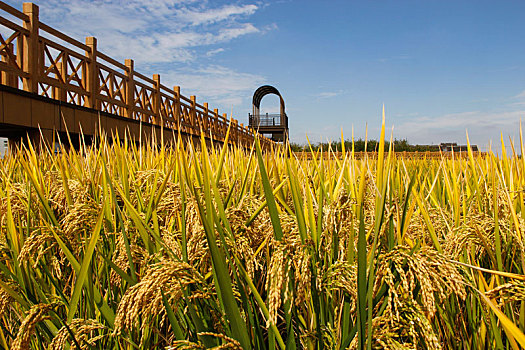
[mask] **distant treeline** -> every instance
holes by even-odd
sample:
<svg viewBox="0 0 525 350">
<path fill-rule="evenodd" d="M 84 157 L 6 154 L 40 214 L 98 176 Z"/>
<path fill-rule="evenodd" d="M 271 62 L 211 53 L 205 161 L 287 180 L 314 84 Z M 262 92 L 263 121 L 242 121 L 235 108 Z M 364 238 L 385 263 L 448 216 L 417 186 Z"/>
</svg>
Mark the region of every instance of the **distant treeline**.
<svg viewBox="0 0 525 350">
<path fill-rule="evenodd" d="M 394 150 L 397 152 L 416 152 L 439 151 L 439 145 L 415 145 L 409 144 L 408 140 L 404 139 L 400 140 L 396 139 L 393 141 Z M 366 147 L 366 151 L 373 152 L 378 150 L 379 141 L 375 140 L 366 140 L 361 139 L 354 140 L 354 148 L 355 152 L 364 152 Z M 342 151 L 342 144 L 340 140 L 335 142 L 327 143 L 319 143 L 311 145 L 311 149 L 316 152 L 320 150 L 327 151 L 330 149 L 335 152 L 339 152 Z M 307 144 L 290 143 L 291 149 L 296 152 L 304 151 L 309 152 L 310 150 L 310 146 Z M 352 140 L 345 140 L 344 143 L 345 148 L 348 152 L 352 150 Z M 390 141 L 385 141 L 385 150 L 389 149 L 390 145 Z"/>
</svg>

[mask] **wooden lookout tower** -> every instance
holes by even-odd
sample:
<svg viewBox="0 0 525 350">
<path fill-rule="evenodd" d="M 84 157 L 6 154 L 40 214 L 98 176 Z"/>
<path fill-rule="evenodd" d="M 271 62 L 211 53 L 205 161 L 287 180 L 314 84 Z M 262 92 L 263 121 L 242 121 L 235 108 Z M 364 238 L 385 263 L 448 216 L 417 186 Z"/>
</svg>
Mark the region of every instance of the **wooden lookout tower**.
<svg viewBox="0 0 525 350">
<path fill-rule="evenodd" d="M 258 88 L 253 95 L 253 110 L 252 114 L 249 114 L 249 127 L 257 131 L 261 134 L 268 135 L 273 141 L 286 143 L 288 140 L 288 118 L 285 111 L 285 103 L 280 93 L 274 86 L 265 85 Z M 280 97 L 280 113 L 276 114 L 260 114 L 260 103 L 263 97 L 268 94 L 274 94 Z"/>
</svg>

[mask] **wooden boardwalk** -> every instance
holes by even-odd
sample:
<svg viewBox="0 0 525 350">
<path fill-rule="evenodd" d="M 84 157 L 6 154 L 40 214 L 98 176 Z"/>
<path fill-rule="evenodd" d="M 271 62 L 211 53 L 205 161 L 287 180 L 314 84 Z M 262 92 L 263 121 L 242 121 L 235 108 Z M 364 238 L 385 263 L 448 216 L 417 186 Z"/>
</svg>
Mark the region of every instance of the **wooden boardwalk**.
<svg viewBox="0 0 525 350">
<path fill-rule="evenodd" d="M 1 33 L 10 32 L 9 35 L 0 34 L 0 73 L 1 77 L 0 94 L 0 135 L 13 140 L 32 135 L 51 137 L 57 133 L 81 133 L 89 137 L 102 130 L 109 134 L 117 132 L 122 137 L 125 133 L 136 140 L 155 130 L 160 140 L 162 131 L 164 140 L 175 137 L 180 134 L 186 137 L 197 137 L 203 132 L 206 137 L 214 142 L 223 142 L 227 131 L 230 126 L 230 142 L 247 146 L 253 143 L 256 132 L 215 109 L 209 108 L 208 103 L 198 103 L 195 96 L 185 97 L 178 86 L 170 88 L 162 84 L 159 74 L 148 77 L 134 70 L 134 61 L 130 59 L 120 62 L 97 50 L 97 38 L 87 37 L 83 43 L 39 21 L 39 7 L 31 3 L 24 3 L 22 12 L 0 1 L 0 19 Z M 268 147 L 275 143 L 261 136 L 262 147 Z"/>
</svg>

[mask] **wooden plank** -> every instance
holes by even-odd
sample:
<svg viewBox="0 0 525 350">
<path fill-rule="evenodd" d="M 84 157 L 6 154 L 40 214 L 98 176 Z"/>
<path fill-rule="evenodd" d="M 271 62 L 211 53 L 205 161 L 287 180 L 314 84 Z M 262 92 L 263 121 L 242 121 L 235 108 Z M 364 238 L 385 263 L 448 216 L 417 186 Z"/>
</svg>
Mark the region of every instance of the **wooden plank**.
<svg viewBox="0 0 525 350">
<path fill-rule="evenodd" d="M 90 47 L 71 37 L 41 22 L 40 23 L 40 29 L 41 29 L 50 34 L 64 41 L 81 49 L 85 51 L 90 52 L 91 48 Z"/>
<path fill-rule="evenodd" d="M 106 55 L 101 52 L 98 52 L 97 54 L 99 58 L 121 69 L 125 71 L 127 70 L 127 67 L 123 64 L 112 58 Z"/>
<path fill-rule="evenodd" d="M 35 128 L 53 129 L 56 128 L 60 125 L 59 112 L 59 106 L 56 104 L 49 103 L 46 101 L 42 101 L 34 99 L 29 99 L 31 107 L 31 126 Z"/>
<path fill-rule="evenodd" d="M 4 123 L 9 124 L 28 127 L 31 127 L 31 105 L 29 97 L 19 95 L 15 93 L 3 92 L 3 103 Z"/>
<path fill-rule="evenodd" d="M 142 107 L 135 106 L 134 108 L 134 112 L 138 112 L 144 114 L 145 114 L 151 117 L 155 117 L 155 116 L 152 111 L 146 109 L 140 108 Z"/>
<path fill-rule="evenodd" d="M 0 9 L 5 11 L 14 16 L 24 21 L 29 21 L 29 16 L 18 10 L 1 1 L 0 2 Z"/>
<path fill-rule="evenodd" d="M 20 69 L 16 62 L 16 58 L 13 52 L 13 44 L 8 44 L 6 45 L 2 45 L 4 51 L 8 54 L 1 57 L 1 61 L 8 65 L 11 65 L 15 70 Z M 8 86 L 18 88 L 18 77 L 11 72 L 2 72 L 1 76 L 2 78 L 2 83 Z"/>
<path fill-rule="evenodd" d="M 0 17 L 0 24 L 8 28 L 27 36 L 29 33 L 30 32 L 26 29 L 16 24 L 1 16 Z"/>
<path fill-rule="evenodd" d="M 24 90 L 34 93 L 38 93 L 39 71 L 40 70 L 38 57 L 39 55 L 39 7 L 32 3 L 23 3 L 23 11 L 27 18 L 24 22 L 24 28 L 30 32 L 24 41 L 23 66 L 25 72 L 29 73 L 28 79 L 23 79 L 23 84 Z"/>
<path fill-rule="evenodd" d="M 206 107 L 197 103 L 195 103 L 195 107 L 197 111 L 198 109 L 200 112 L 204 112 L 206 111 Z"/>
<path fill-rule="evenodd" d="M 125 101 L 126 105 L 125 116 L 132 119 L 135 105 L 134 100 L 134 95 L 135 89 L 133 76 L 134 72 L 134 61 L 131 59 L 126 59 L 125 64 L 127 68 L 126 75 L 126 92 Z"/>
<path fill-rule="evenodd" d="M 155 84 L 154 83 L 154 88 L 152 97 L 153 101 L 152 100 L 153 104 L 152 108 L 156 118 L 156 122 L 160 124 L 161 116 L 161 102 L 160 81 L 160 74 L 156 74 L 152 76 Z"/>
<path fill-rule="evenodd" d="M 180 103 L 183 105 L 187 105 L 185 106 L 191 107 L 191 99 L 184 96 L 185 95 L 180 95 L 180 99 L 181 101 L 185 101 L 189 104 Z"/>
<path fill-rule="evenodd" d="M 173 116 L 175 115 L 174 110 L 169 111 L 165 110 L 163 111 L 161 111 L 161 116 L 164 121 L 172 121 L 172 122 L 176 121 L 175 117 Z"/>
<path fill-rule="evenodd" d="M 174 96 L 161 92 L 160 96 L 166 99 L 167 100 L 168 100 L 174 104 L 176 103 L 176 98 L 174 98 Z M 170 92 L 173 93 L 173 90 Z"/>
<path fill-rule="evenodd" d="M 96 94 L 98 100 L 102 101 L 121 107 L 126 107 L 126 103 L 122 101 L 114 99 L 108 96 L 100 94 Z"/>
<path fill-rule="evenodd" d="M 97 62 L 97 65 L 99 69 L 105 71 L 106 73 L 110 73 L 123 79 L 126 79 L 126 75 L 111 68 L 99 62 Z"/>
<path fill-rule="evenodd" d="M 172 99 L 173 97 L 173 90 L 161 84 L 160 87 L 161 91 L 165 91 Z"/>
<path fill-rule="evenodd" d="M 90 52 L 86 51 L 86 69 L 83 73 L 82 79 L 88 93 L 86 100 L 86 107 L 93 108 L 97 108 L 96 95 L 98 91 L 99 85 L 96 59 L 97 53 L 97 39 L 94 37 L 86 37 L 86 45 L 90 48 Z"/>
<path fill-rule="evenodd" d="M 67 53 L 69 55 L 81 60 L 88 62 L 89 58 L 82 54 L 78 53 L 73 50 L 59 44 L 47 38 L 41 36 L 40 39 L 41 42 L 49 47 L 50 47 L 59 51 Z"/>
<path fill-rule="evenodd" d="M 175 111 L 175 118 L 177 123 L 180 123 L 181 119 L 181 112 L 180 93 L 180 86 L 174 86 L 173 90 L 175 99 L 175 107 L 174 105 Z"/>
<path fill-rule="evenodd" d="M 42 83 L 55 87 L 63 89 L 76 93 L 77 93 L 88 96 L 88 91 L 82 88 L 75 85 L 67 84 L 63 83 L 59 80 L 55 78 L 52 78 L 48 76 L 43 76 L 41 77 L 40 78 L 40 83 Z"/>
<path fill-rule="evenodd" d="M 147 85 L 141 82 L 139 82 L 135 80 L 135 86 L 137 86 L 150 92 L 154 92 L 154 87 Z M 138 73 L 134 72 L 134 76 L 138 75 Z"/>
<path fill-rule="evenodd" d="M 218 120 L 223 122 L 227 124 L 228 126 L 229 124 L 229 120 L 226 118 L 222 116 L 218 116 L 217 120 L 218 118 Z"/>
<path fill-rule="evenodd" d="M 0 71 L 3 71 L 15 73 L 17 75 L 26 78 L 30 75 L 29 74 L 20 69 L 17 69 L 10 65 L 4 62 L 0 62 Z"/>
<path fill-rule="evenodd" d="M 138 72 L 135 72 L 134 75 L 144 81 L 151 84 L 153 86 L 155 85 L 155 81 L 153 79 L 149 78 L 142 74 Z M 146 84 L 140 82 L 135 82 L 138 84 L 142 84 L 140 85 L 147 86 Z M 149 89 L 153 89 L 153 87 L 150 87 L 148 86 Z"/>
</svg>

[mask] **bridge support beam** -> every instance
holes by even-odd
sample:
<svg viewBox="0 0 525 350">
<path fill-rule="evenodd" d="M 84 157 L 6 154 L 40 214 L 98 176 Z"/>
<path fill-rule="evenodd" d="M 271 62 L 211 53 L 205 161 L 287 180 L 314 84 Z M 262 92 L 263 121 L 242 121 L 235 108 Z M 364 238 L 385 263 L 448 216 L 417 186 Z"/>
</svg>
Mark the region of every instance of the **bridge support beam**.
<svg viewBox="0 0 525 350">
<path fill-rule="evenodd" d="M 54 142 L 58 144 L 59 139 L 64 147 L 69 148 L 71 139 L 71 146 L 78 149 L 84 141 L 88 145 L 92 143 L 93 138 L 102 133 L 106 134 L 110 143 L 114 135 L 122 140 L 126 137 L 130 142 L 153 142 L 159 145 L 169 145 L 177 142 L 179 135 L 178 131 L 154 124 L 139 121 L 56 100 L 2 85 L 0 85 L 0 137 L 7 137 L 9 149 L 14 150 L 30 143 L 34 148 L 42 150 L 45 144 L 52 146 Z M 184 132 L 180 132 L 182 141 L 186 143 L 192 141 L 194 145 L 200 145 L 200 136 Z M 222 140 L 212 140 L 205 134 L 207 145 L 220 144 Z"/>
</svg>

